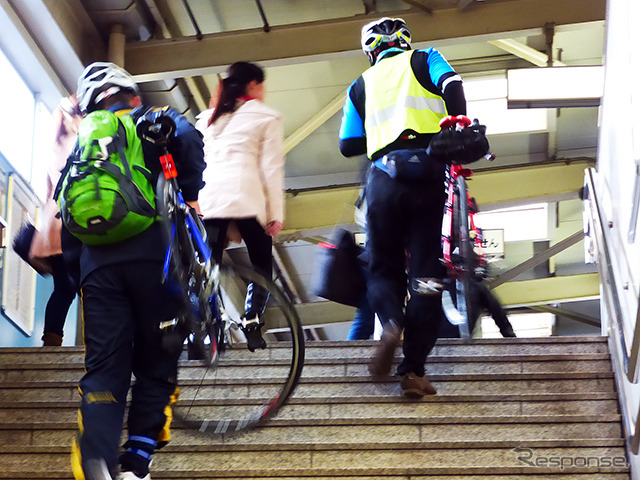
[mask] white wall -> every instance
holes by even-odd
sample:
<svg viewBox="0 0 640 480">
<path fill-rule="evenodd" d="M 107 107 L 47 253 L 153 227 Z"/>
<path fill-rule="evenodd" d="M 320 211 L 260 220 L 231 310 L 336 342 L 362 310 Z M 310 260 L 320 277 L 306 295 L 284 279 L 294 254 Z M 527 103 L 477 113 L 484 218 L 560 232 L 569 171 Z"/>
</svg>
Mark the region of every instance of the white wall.
<svg viewBox="0 0 640 480">
<path fill-rule="evenodd" d="M 640 47 L 640 30 L 636 27 L 640 21 L 640 2 L 636 0 L 608 0 L 607 5 L 605 61 L 605 86 L 600 118 L 600 132 L 596 184 L 596 192 L 604 211 L 603 225 L 610 233 L 610 253 L 624 320 L 625 335 L 630 345 L 633 334 L 638 308 L 638 296 L 640 276 L 640 231 L 633 243 L 628 237 L 632 205 L 633 188 L 636 177 L 636 161 L 640 161 Z M 627 396 L 633 423 L 640 404 L 640 385 L 630 383 L 619 374 L 619 387 L 622 394 Z M 640 458 L 633 455 L 630 459 L 633 479 L 640 479 Z M 603 325 L 611 325 L 611 320 L 603 303 Z"/>
</svg>

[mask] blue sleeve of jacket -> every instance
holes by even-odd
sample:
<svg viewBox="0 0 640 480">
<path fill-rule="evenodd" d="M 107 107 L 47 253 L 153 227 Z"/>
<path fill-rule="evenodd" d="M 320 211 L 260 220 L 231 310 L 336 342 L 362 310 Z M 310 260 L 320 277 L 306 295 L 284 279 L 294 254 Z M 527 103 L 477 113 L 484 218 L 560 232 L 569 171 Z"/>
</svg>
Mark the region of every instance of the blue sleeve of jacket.
<svg viewBox="0 0 640 480">
<path fill-rule="evenodd" d="M 168 108 L 166 112 L 176 123 L 176 136 L 171 143 L 169 148 L 174 158 L 178 172 L 178 182 L 185 201 L 193 201 L 197 200 L 199 191 L 205 185 L 201 177 L 206 165 L 204 159 L 204 147 L 202 134 L 181 114 L 176 110 L 172 108 Z"/>
<path fill-rule="evenodd" d="M 427 62 L 430 78 L 433 84 L 441 89 L 443 80 L 455 74 L 455 72 L 443 56 L 435 49 L 432 47 L 426 50 L 427 56 Z"/>
<path fill-rule="evenodd" d="M 347 157 L 358 155 L 366 153 L 366 139 L 364 127 L 364 84 L 361 77 L 351 85 L 347 91 L 346 100 L 343 109 L 343 114 L 339 134 L 339 145 L 341 153 Z"/>
<path fill-rule="evenodd" d="M 453 69 L 441 54 L 433 48 L 415 51 L 412 57 L 411 62 L 412 68 L 417 79 L 424 88 L 437 95 L 440 95 L 444 99 L 449 115 L 462 115 L 466 114 L 466 101 L 462 84 L 462 79 Z"/>
</svg>

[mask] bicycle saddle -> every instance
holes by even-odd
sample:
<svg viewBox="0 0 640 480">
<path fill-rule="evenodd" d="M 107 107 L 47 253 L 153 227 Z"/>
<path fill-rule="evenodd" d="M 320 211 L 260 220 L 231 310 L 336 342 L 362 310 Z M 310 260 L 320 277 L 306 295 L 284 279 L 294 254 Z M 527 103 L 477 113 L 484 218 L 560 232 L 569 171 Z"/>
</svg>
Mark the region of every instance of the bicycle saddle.
<svg viewBox="0 0 640 480">
<path fill-rule="evenodd" d="M 163 112 L 150 112 L 139 118 L 136 127 L 136 131 L 139 137 L 142 139 L 159 146 L 166 146 L 171 138 L 174 134 L 176 127 L 175 123 L 172 118 L 167 115 Z"/>
</svg>

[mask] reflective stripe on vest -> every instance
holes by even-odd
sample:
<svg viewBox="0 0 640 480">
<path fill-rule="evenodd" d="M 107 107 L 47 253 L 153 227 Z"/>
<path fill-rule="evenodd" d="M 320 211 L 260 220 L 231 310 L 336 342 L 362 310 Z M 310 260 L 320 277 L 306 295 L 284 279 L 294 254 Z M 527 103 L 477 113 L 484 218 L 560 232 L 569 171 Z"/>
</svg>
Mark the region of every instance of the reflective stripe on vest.
<svg viewBox="0 0 640 480">
<path fill-rule="evenodd" d="M 410 129 L 418 133 L 435 133 L 440 131 L 439 121 L 447 115 L 446 107 L 443 99 L 425 89 L 417 80 L 410 65 L 412 51 L 408 51 L 383 60 L 363 73 L 366 100 L 365 111 L 365 127 L 367 142 L 367 154 L 370 158 L 376 152 L 396 140 L 405 130 Z"/>
</svg>

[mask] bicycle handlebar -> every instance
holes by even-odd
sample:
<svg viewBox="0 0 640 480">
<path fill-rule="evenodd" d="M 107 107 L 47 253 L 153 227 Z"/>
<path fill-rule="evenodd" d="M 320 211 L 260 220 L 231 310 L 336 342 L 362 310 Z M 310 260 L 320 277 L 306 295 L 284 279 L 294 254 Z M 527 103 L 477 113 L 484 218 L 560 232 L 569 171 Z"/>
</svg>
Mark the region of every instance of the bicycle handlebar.
<svg viewBox="0 0 640 480">
<path fill-rule="evenodd" d="M 449 128 L 456 127 L 465 128 L 472 125 L 472 121 L 467 117 L 463 115 L 459 115 L 457 116 L 449 116 L 445 117 L 440 121 L 439 125 L 443 130 Z M 476 118 L 473 123 L 476 124 L 480 124 Z"/>
</svg>

